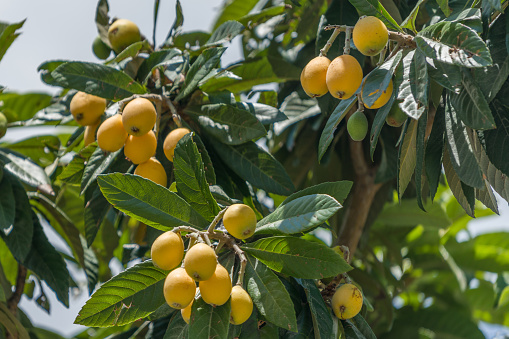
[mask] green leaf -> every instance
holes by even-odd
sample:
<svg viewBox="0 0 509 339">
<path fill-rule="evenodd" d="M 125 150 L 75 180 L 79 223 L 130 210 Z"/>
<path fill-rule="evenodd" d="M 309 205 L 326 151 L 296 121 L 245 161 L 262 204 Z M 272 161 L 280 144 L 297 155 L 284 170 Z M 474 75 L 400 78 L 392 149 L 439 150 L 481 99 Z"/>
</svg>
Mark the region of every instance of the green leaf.
<svg viewBox="0 0 509 339">
<path fill-rule="evenodd" d="M 314 194 L 326 194 L 334 198 L 338 203 L 342 204 L 347 197 L 354 182 L 345 180 L 344 181 L 330 182 L 325 182 L 312 186 L 306 188 L 290 195 L 280 204 L 283 205 L 292 201 L 298 198 Z"/>
<path fill-rule="evenodd" d="M 473 151 L 473 148 L 467 132 L 467 128 L 458 117 L 457 111 L 453 108 L 449 102 L 446 102 L 445 113 L 445 139 L 452 166 L 461 181 L 470 186 L 477 188 L 483 188 L 484 184 L 482 178 L 482 174 Z"/>
<path fill-rule="evenodd" d="M 74 155 L 73 159 L 64 167 L 62 172 L 59 174 L 58 179 L 66 183 L 79 185 L 82 181 L 82 179 L 87 162 L 96 150 L 97 148 L 97 144 L 92 144 L 82 149 L 78 154 Z"/>
<path fill-rule="evenodd" d="M 0 192 L 3 192 L 0 195 L 0 227 L 4 232 L 14 224 L 16 211 L 16 203 L 14 199 L 14 191 L 12 185 L 11 180 L 8 175 L 4 175 L 0 180 Z"/>
<path fill-rule="evenodd" d="M 117 64 L 126 59 L 136 57 L 140 52 L 141 51 L 150 51 L 151 47 L 148 41 L 146 40 L 142 40 L 144 41 L 140 41 L 133 43 L 123 50 L 114 58 L 110 60 L 104 64 L 109 65 L 117 63 Z"/>
<path fill-rule="evenodd" d="M 348 99 L 340 101 L 330 116 L 324 128 L 320 137 L 318 149 L 318 156 L 319 162 L 327 150 L 333 139 L 335 130 L 341 121 L 352 108 L 357 101 L 357 96 L 354 95 Z"/>
<path fill-rule="evenodd" d="M 304 289 L 311 312 L 315 334 L 315 338 L 321 339 L 332 338 L 333 322 L 330 310 L 328 309 L 320 292 L 314 280 L 296 279 L 297 281 Z"/>
<path fill-rule="evenodd" d="M 229 42 L 238 35 L 244 31 L 245 27 L 239 22 L 234 20 L 230 20 L 221 24 L 219 27 L 215 28 L 213 33 L 205 45 L 205 46 L 223 44 L 221 43 Z"/>
<path fill-rule="evenodd" d="M 425 180 L 424 164 L 425 156 L 426 137 L 426 133 L 428 118 L 428 113 L 429 112 L 425 111 L 418 121 L 417 131 L 416 138 L 416 156 L 415 177 L 415 181 L 417 193 L 417 201 L 420 208 L 424 210 L 422 193 Z"/>
<path fill-rule="evenodd" d="M 221 338 L 226 339 L 228 334 L 230 315 L 230 301 L 220 306 L 213 306 L 204 302 L 201 297 L 193 302 L 189 327 L 189 337 L 198 339 Z"/>
<path fill-rule="evenodd" d="M 267 321 L 285 329 L 292 331 L 297 331 L 297 322 L 294 307 L 292 301 L 288 292 L 280 280 L 267 266 L 251 256 L 247 255 L 248 262 L 247 262 L 244 282 L 246 286 L 247 291 L 251 297 L 258 311 Z"/>
<path fill-rule="evenodd" d="M 14 41 L 21 33 L 15 32 L 22 27 L 26 19 L 18 23 L 12 24 L 7 24 L 0 21 L 0 62 L 10 46 Z"/>
<path fill-rule="evenodd" d="M 373 331 L 369 325 L 359 312 L 355 317 L 354 317 L 348 320 L 350 322 L 354 324 L 355 326 L 364 337 L 364 338 L 369 339 L 375 339 L 377 338 Z"/>
<path fill-rule="evenodd" d="M 0 158 L 5 164 L 4 170 L 8 171 L 15 176 L 21 181 L 29 186 L 34 187 L 48 194 L 54 194 L 53 190 L 51 186 L 51 182 L 46 173 L 42 168 L 28 159 L 21 156 L 15 153 L 10 153 L 10 151 L 6 149 L 0 149 Z"/>
<path fill-rule="evenodd" d="M 446 17 L 450 15 L 452 11 L 448 4 L 449 0 L 437 0 L 437 2 L 440 8 L 445 15 Z"/>
<path fill-rule="evenodd" d="M 191 115 L 206 132 L 212 135 L 220 141 L 226 144 L 233 145 L 241 144 L 254 139 L 257 139 L 266 135 L 266 130 L 256 117 L 249 112 L 223 103 L 213 104 L 189 107 L 184 111 Z"/>
<path fill-rule="evenodd" d="M 175 157 L 173 162 L 175 179 L 178 191 L 194 210 L 207 220 L 212 221 L 220 210 L 218 205 L 211 193 L 205 176 L 204 165 L 198 149 L 191 136 L 186 134 L 178 143 L 175 149 Z"/>
<path fill-rule="evenodd" d="M 398 68 L 397 71 L 395 84 L 399 89 L 397 98 L 404 101 L 398 104 L 399 106 L 406 114 L 414 119 L 418 119 L 428 107 L 428 82 L 427 69 L 424 56 L 417 51 L 410 51 L 403 59 L 403 61 Z"/>
<path fill-rule="evenodd" d="M 401 145 L 399 150 L 398 159 L 398 194 L 401 198 L 407 187 L 410 182 L 415 169 L 416 161 L 416 148 L 417 126 L 418 124 L 416 120 L 411 119 L 404 133 L 404 137 Z"/>
<path fill-rule="evenodd" d="M 288 119 L 286 115 L 281 111 L 275 107 L 265 104 L 260 103 L 242 102 L 236 102 L 235 104 L 237 108 L 247 111 L 256 116 L 259 122 L 265 125 L 274 123 L 284 121 Z"/>
<path fill-rule="evenodd" d="M 235 20 L 248 14 L 249 14 L 258 2 L 258 0 L 233 0 L 225 4 L 222 10 L 216 19 L 213 25 L 213 30 L 216 30 L 221 25 L 229 20 Z"/>
<path fill-rule="evenodd" d="M 110 166 L 115 160 L 123 151 L 121 150 L 112 153 L 104 152 L 101 148 L 97 147 L 86 163 L 81 183 L 81 194 L 83 194 L 87 189 L 96 179 L 99 174 L 105 173 Z"/>
<path fill-rule="evenodd" d="M 264 22 L 271 18 L 284 13 L 287 7 L 283 6 L 274 6 L 272 7 L 266 8 L 262 10 L 253 12 L 244 16 L 237 20 L 244 25 L 252 24 L 251 25 L 259 23 Z"/>
<path fill-rule="evenodd" d="M 186 76 L 184 84 L 175 100 L 179 101 L 187 97 L 198 88 L 199 82 L 207 76 L 219 63 L 222 55 L 226 49 L 225 47 L 218 47 L 214 48 L 211 48 L 204 51 L 198 57 L 195 61 L 191 66 Z"/>
<path fill-rule="evenodd" d="M 9 122 L 13 122 L 27 120 L 33 117 L 40 110 L 50 105 L 52 99 L 51 95 L 39 93 L 28 93 L 24 94 L 12 93 L 0 93 L 0 109 Z"/>
<path fill-rule="evenodd" d="M 444 105 L 440 104 L 437 108 L 431 132 L 426 145 L 425 158 L 425 165 L 431 199 L 433 200 L 437 190 L 442 171 L 442 159 L 444 143 L 445 128 L 444 109 Z"/>
<path fill-rule="evenodd" d="M 129 174 L 114 173 L 106 175 L 100 175 L 97 179 L 102 192 L 107 200 L 116 208 L 130 216 L 155 228 L 165 231 L 177 226 L 186 225 L 196 227 L 202 229 L 208 226 L 208 222 L 204 218 L 191 208 L 187 202 L 176 194 L 159 185 L 154 183 L 150 180 L 137 176 Z"/>
<path fill-rule="evenodd" d="M 181 51 L 175 48 L 165 49 L 154 52 L 150 54 L 148 58 L 144 60 L 139 69 L 137 74 L 137 78 L 144 84 L 146 84 L 152 73 L 152 71 L 159 67 L 166 67 L 173 66 L 173 68 L 179 68 L 184 62 Z"/>
<path fill-rule="evenodd" d="M 234 93 L 251 90 L 253 86 L 274 82 L 278 83 L 290 80 L 298 80 L 300 75 L 300 69 L 296 66 L 287 62 L 269 56 L 267 57 L 259 57 L 247 60 L 237 65 L 228 72 L 223 72 L 201 84 L 200 87 L 204 92 L 210 93 L 224 90 L 228 90 Z"/>
<path fill-rule="evenodd" d="M 369 73 L 365 78 L 363 82 L 362 89 L 362 98 L 364 103 L 368 106 L 372 106 L 373 104 L 388 87 L 393 75 L 401 60 L 403 56 L 403 52 L 401 50 L 381 65 Z"/>
<path fill-rule="evenodd" d="M 58 152 L 61 145 L 60 139 L 56 136 L 50 135 L 42 135 L 30 138 L 29 138 L 10 144 L 3 144 L 0 146 L 8 148 L 12 151 L 17 152 L 21 154 L 35 162 L 40 166 L 44 167 L 52 164 L 56 158 Z"/>
<path fill-rule="evenodd" d="M 491 129 L 496 128 L 495 122 L 491 112 L 491 110 L 485 97 L 479 86 L 477 85 L 469 71 L 462 70 L 462 81 L 463 87 L 459 94 L 450 93 L 451 103 L 455 109 L 464 124 L 474 129 Z"/>
<path fill-rule="evenodd" d="M 81 309 L 74 323 L 87 326 L 100 327 L 120 326 L 131 323 L 138 319 L 146 317 L 165 302 L 163 291 L 164 280 L 167 275 L 167 271 L 162 270 L 154 266 L 151 260 L 149 260 L 131 267 L 112 278 L 101 286 L 91 297 Z"/>
<path fill-rule="evenodd" d="M 449 154 L 448 147 L 445 147 L 444 150 L 443 161 L 443 165 L 448 184 L 454 196 L 458 202 L 469 216 L 474 217 L 474 204 L 475 200 L 474 193 L 473 189 L 469 190 L 461 181 L 454 169 L 451 158 Z"/>
<path fill-rule="evenodd" d="M 420 6 L 424 3 L 424 0 L 419 0 L 415 5 L 414 7 L 410 13 L 405 20 L 401 23 L 401 27 L 403 28 L 407 28 L 411 30 L 416 33 L 418 31 L 415 24 L 415 21 L 418 15 L 419 10 Z"/>
<path fill-rule="evenodd" d="M 426 58 L 428 71 L 429 76 L 439 84 L 445 88 L 454 91 L 458 90 L 462 84 L 461 70 L 459 66 L 445 63 L 430 58 Z"/>
<path fill-rule="evenodd" d="M 416 200 L 412 199 L 404 199 L 396 203 L 387 204 L 377 219 L 378 222 L 388 226 L 401 227 L 420 225 L 432 228 L 448 228 L 452 223 L 443 207 L 438 204 L 429 201 L 424 205 L 426 212 L 420 209 L 416 204 Z"/>
<path fill-rule="evenodd" d="M 448 252 L 452 255 L 459 266 L 470 271 L 485 271 L 499 273 L 507 271 L 509 266 L 509 255 L 508 250 L 509 238 L 507 233 L 503 232 L 494 232 L 496 233 L 483 234 L 478 236 L 473 239 L 460 243 L 454 241 L 450 241 L 445 245 Z"/>
<path fill-rule="evenodd" d="M 109 18 L 108 14 L 109 10 L 108 0 L 99 0 L 97 4 L 96 10 L 95 19 L 97 30 L 102 41 L 110 47 L 111 45 L 108 38 Z"/>
<path fill-rule="evenodd" d="M 308 98 L 305 99 L 301 98 L 297 92 L 293 92 L 288 96 L 286 97 L 281 105 L 281 111 L 286 115 L 288 119 L 278 122 L 274 124 L 274 132 L 276 135 L 280 135 L 289 127 L 298 122 L 312 117 L 320 114 L 320 109 L 317 103 L 316 99 Z"/>
<path fill-rule="evenodd" d="M 174 41 L 172 40 L 181 33 L 182 27 L 184 22 L 184 18 L 182 8 L 180 1 L 181 0 L 177 0 L 176 3 L 175 7 L 175 11 L 176 13 L 174 22 L 165 40 L 164 46 L 165 45 L 170 44 Z"/>
<path fill-rule="evenodd" d="M 445 310 L 433 306 L 431 307 L 414 311 L 410 308 L 403 309 L 398 313 L 398 317 L 391 331 L 391 337 L 396 338 L 421 338 L 420 333 L 433 333 L 437 338 L 458 339 L 481 339 L 486 338 L 478 327 L 478 324 L 473 321 L 470 314 L 457 309 L 453 310 L 449 309 Z"/>
<path fill-rule="evenodd" d="M 492 101 L 504 85 L 509 75 L 509 56 L 506 44 L 506 39 L 507 33 L 506 29 L 507 25 L 507 15 L 506 20 L 502 20 L 502 17 L 493 23 L 488 32 L 488 36 L 486 42 L 491 54 L 493 61 L 493 66 L 484 68 L 476 68 L 473 73 L 473 75 L 478 86 L 483 93 L 488 103 Z M 475 9 L 478 11 L 479 21 L 481 15 L 479 9 Z"/>
<path fill-rule="evenodd" d="M 446 63 L 453 64 L 470 68 L 492 66 L 492 59 L 489 51 L 485 43 L 474 30 L 458 22 L 440 22 L 427 27 L 418 33 L 414 39 L 418 48 L 426 57 Z"/>
<path fill-rule="evenodd" d="M 295 234 L 307 231 L 325 222 L 339 210 L 342 206 L 335 199 L 328 195 L 322 194 L 312 194 L 296 198 L 284 204 L 282 204 L 273 212 L 258 222 L 256 227 L 255 234 Z"/>
<path fill-rule="evenodd" d="M 163 339 L 179 339 L 188 338 L 188 334 L 189 326 L 184 320 L 179 312 L 175 312 L 169 321 L 167 329 Z"/>
<path fill-rule="evenodd" d="M 228 146 L 211 139 L 210 141 L 224 163 L 229 165 L 233 171 L 243 179 L 249 182 L 253 185 L 268 192 L 284 195 L 289 195 L 294 189 L 293 183 L 286 172 L 284 168 L 273 156 L 262 149 L 253 142 L 248 142 L 238 146 Z"/>
<path fill-rule="evenodd" d="M 52 76 L 59 85 L 66 88 L 72 88 L 107 99 L 117 101 L 131 96 L 134 94 L 142 94 L 146 93 L 146 89 L 141 85 L 135 81 L 124 72 L 108 66 L 86 62 L 75 62 L 71 61 L 58 66 L 51 74 Z"/>
<path fill-rule="evenodd" d="M 493 164 L 497 168 L 506 175 L 509 175 L 509 163 L 507 160 L 506 153 L 509 149 L 509 145 L 506 141 L 509 136 L 509 108 L 499 103 L 498 96 L 491 105 L 493 117 L 494 117 L 497 128 L 492 130 L 487 130 L 482 132 L 482 142 L 489 159 Z"/>
<path fill-rule="evenodd" d="M 294 237 L 280 236 L 276 236 L 258 240 L 252 243 L 246 244 L 240 247 L 258 259 L 270 268 L 275 271 L 298 278 L 309 279 L 319 279 L 327 277 L 331 277 L 348 271 L 353 268 L 345 262 L 343 257 L 327 246 L 317 243 Z"/>
<path fill-rule="evenodd" d="M 31 196 L 30 201 L 35 208 L 47 219 L 50 224 L 65 241 L 71 249 L 76 260 L 85 269 L 84 249 L 82 245 L 81 235 L 78 229 L 64 211 L 58 207 L 55 203 L 43 195 L 39 194 Z"/>
<path fill-rule="evenodd" d="M 84 210 L 84 218 L 85 236 L 87 241 L 87 245 L 91 246 L 98 232 L 106 213 L 110 210 L 111 206 L 101 192 L 100 188 L 98 186 L 97 182 L 95 182 L 85 191 L 84 198 L 85 205 Z"/>
<path fill-rule="evenodd" d="M 5 329 L 10 335 L 10 337 L 14 338 L 23 339 L 29 339 L 30 336 L 26 329 L 7 307 L 4 303 L 0 303 L 0 324 L 2 324 Z"/>
<path fill-rule="evenodd" d="M 11 174 L 6 171 L 3 175 L 2 183 L 4 182 L 11 187 L 11 195 L 7 196 L 7 198 L 12 200 L 14 208 L 14 218 L 13 222 L 3 229 L 3 232 L 0 232 L 2 238 L 12 254 L 18 261 L 23 262 L 30 251 L 34 229 L 31 210 L 27 194 L 21 183 Z M 4 191 L 2 191 L 2 195 L 5 195 Z"/>
<path fill-rule="evenodd" d="M 480 167 L 483 173 L 483 178 L 486 177 L 486 179 L 493 188 L 501 197 L 507 201 L 509 201 L 509 180 L 505 174 L 504 174 L 491 163 L 484 149 L 481 145 L 477 135 L 473 135 L 471 138 L 477 160 Z"/>
<path fill-rule="evenodd" d="M 349 0 L 350 3 L 357 8 L 359 12 L 363 15 L 374 16 L 380 19 L 386 25 L 388 29 L 396 30 L 402 32 L 402 29 L 386 10 L 382 4 L 377 0 Z"/>
<path fill-rule="evenodd" d="M 64 306 L 69 307 L 69 291 L 71 278 L 64 260 L 60 254 L 50 243 L 43 230 L 36 215 L 32 211 L 31 215 L 33 223 L 33 236 L 30 251 L 25 259 L 22 263 L 30 270 L 34 272 L 40 279 L 45 281 L 50 288 L 56 293 L 57 298 Z"/>
<path fill-rule="evenodd" d="M 398 95 L 398 88 L 395 88 L 388 102 L 378 110 L 373 121 L 370 134 L 370 154 L 372 161 L 381 131 L 384 126 L 386 122 L 386 118 L 394 105 L 398 105 L 398 103 L 394 103 Z"/>
</svg>

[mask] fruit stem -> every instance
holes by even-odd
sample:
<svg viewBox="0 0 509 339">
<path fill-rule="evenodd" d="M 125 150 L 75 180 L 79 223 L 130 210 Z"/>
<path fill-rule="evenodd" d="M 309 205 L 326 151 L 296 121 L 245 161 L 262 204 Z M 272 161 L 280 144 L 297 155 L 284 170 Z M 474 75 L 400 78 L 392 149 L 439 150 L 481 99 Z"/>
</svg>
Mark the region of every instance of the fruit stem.
<svg viewBox="0 0 509 339">
<path fill-rule="evenodd" d="M 353 30 L 353 27 L 349 26 L 348 25 L 345 31 L 345 38 L 344 53 L 346 55 L 350 54 L 350 48 L 351 34 Z"/>
<path fill-rule="evenodd" d="M 234 243 L 232 247 L 236 253 L 239 257 L 241 266 L 238 275 L 238 279 L 236 285 L 243 287 L 243 281 L 247 264 L 247 258 L 244 251 L 242 251 L 238 245 Z"/>
<path fill-rule="evenodd" d="M 199 234 L 201 237 L 205 242 L 208 246 L 212 247 L 212 245 L 209 238 L 207 234 L 207 232 L 200 232 Z"/>
<path fill-rule="evenodd" d="M 180 116 L 179 116 L 175 107 L 173 103 L 168 97 L 167 95 L 164 95 L 165 100 L 172 114 L 172 118 L 174 122 L 179 128 L 182 127 L 182 122 Z M 162 92 L 165 93 L 166 91 Z"/>
<path fill-rule="evenodd" d="M 155 135 L 157 141 L 159 131 L 160 129 L 160 123 L 162 111 L 162 104 L 161 100 L 157 101 L 156 102 L 156 115 L 157 113 L 155 128 L 154 132 L 155 134 Z"/>
<path fill-rule="evenodd" d="M 320 56 L 326 56 L 333 43 L 337 37 L 341 32 L 346 30 L 347 26 L 343 25 L 337 25 L 334 27 L 334 31 L 323 48 L 320 51 Z M 328 26 L 324 28 L 326 31 Z"/>
<path fill-rule="evenodd" d="M 379 55 L 379 59 L 377 63 L 377 66 L 381 65 L 385 59 L 385 55 L 387 50 L 387 44 L 382 50 Z"/>
<path fill-rule="evenodd" d="M 173 228 L 172 231 L 176 233 L 179 232 L 184 231 L 192 233 L 197 233 L 201 232 L 197 229 L 193 227 L 189 226 L 178 226 Z"/>
<path fill-rule="evenodd" d="M 220 211 L 213 220 L 208 228 L 207 232 L 211 234 L 215 233 L 214 232 L 214 230 L 217 225 L 222 218 L 228 207 L 226 207 L 226 208 Z"/>
<path fill-rule="evenodd" d="M 358 111 L 360 112 L 364 112 L 364 105 L 362 99 L 361 94 L 357 94 Z"/>
</svg>

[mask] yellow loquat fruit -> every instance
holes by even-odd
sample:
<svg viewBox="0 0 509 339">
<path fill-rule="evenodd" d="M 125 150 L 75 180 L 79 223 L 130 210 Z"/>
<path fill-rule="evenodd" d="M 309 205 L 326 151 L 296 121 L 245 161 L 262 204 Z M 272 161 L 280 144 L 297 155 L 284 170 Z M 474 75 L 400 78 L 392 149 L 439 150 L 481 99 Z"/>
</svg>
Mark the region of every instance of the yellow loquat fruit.
<svg viewBox="0 0 509 339">
<path fill-rule="evenodd" d="M 125 156 L 134 164 L 140 164 L 147 161 L 149 159 L 155 154 L 157 146 L 157 140 L 154 131 L 150 131 L 142 136 L 129 135 L 125 142 L 124 151 Z"/>
<path fill-rule="evenodd" d="M 352 318 L 359 313 L 362 307 L 363 301 L 363 297 L 361 292 L 355 285 L 351 284 L 344 284 L 339 287 L 334 294 L 331 302 L 333 310 L 337 318 L 344 320 Z"/>
<path fill-rule="evenodd" d="M 310 61 L 304 68 L 301 73 L 300 78 L 301 84 L 304 90 L 308 96 L 313 97 L 318 97 L 322 96 L 328 92 L 326 81 L 327 70 L 331 62 L 327 57 L 323 56 L 317 56 Z"/>
<path fill-rule="evenodd" d="M 99 119 L 104 112 L 106 108 L 106 99 L 83 92 L 77 92 L 73 97 L 70 104 L 70 109 L 71 113 L 76 121 L 82 126 L 86 126 L 95 124 Z"/>
<path fill-rule="evenodd" d="M 253 235 L 256 228 L 256 222 L 257 224 L 256 216 L 253 210 L 248 206 L 244 204 L 234 204 L 229 206 L 225 213 L 223 217 L 223 222 L 224 226 L 231 235 L 238 239 L 244 239 L 248 238 Z"/>
<path fill-rule="evenodd" d="M 217 263 L 217 257 L 214 251 L 211 247 L 206 244 L 202 243 L 197 243 L 188 250 L 185 256 L 184 261 L 184 266 L 186 271 L 194 280 L 199 281 L 203 281 L 209 279 L 214 273 L 216 269 Z"/>
<path fill-rule="evenodd" d="M 167 231 L 159 236 L 153 243 L 151 247 L 151 257 L 154 264 L 158 267 L 165 270 L 170 270 L 178 266 L 182 261 L 184 254 L 184 244 L 181 236 L 176 233 L 171 231 Z"/>
<path fill-rule="evenodd" d="M 177 309 L 183 309 L 189 305 L 194 299 L 196 292 L 196 283 L 186 272 L 183 267 L 179 267 L 170 272 L 166 278 L 164 284 L 163 293 L 166 301 L 170 307 Z"/>
<path fill-rule="evenodd" d="M 363 76 L 363 71 L 358 61 L 352 55 L 342 55 L 335 58 L 331 63 L 328 68 L 326 76 L 326 82 L 328 89 L 332 96 L 341 99 L 347 99 L 354 95 L 362 82 Z"/>
<path fill-rule="evenodd" d="M 105 120 L 99 127 L 97 131 L 97 141 L 100 148 L 105 151 L 112 152 L 118 151 L 124 145 L 127 138 L 127 133 L 124 128 L 122 123 L 122 119 L 121 115 L 117 114 Z"/>
<path fill-rule="evenodd" d="M 167 182 L 167 176 L 164 168 L 158 160 L 154 158 L 150 158 L 149 160 L 138 165 L 135 170 L 134 174 L 143 177 L 152 181 L 166 188 Z"/>
</svg>

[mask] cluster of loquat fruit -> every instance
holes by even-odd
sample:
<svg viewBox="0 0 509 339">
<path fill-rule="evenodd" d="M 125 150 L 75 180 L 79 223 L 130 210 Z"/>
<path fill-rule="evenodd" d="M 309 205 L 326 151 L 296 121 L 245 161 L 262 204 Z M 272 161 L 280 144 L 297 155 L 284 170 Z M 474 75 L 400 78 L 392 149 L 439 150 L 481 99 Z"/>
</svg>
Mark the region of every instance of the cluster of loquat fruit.
<svg viewBox="0 0 509 339">
<path fill-rule="evenodd" d="M 205 243 L 199 242 L 195 244 L 184 254 L 184 243 L 181 236 L 173 231 L 167 231 L 159 236 L 153 243 L 151 249 L 152 262 L 159 268 L 171 271 L 165 279 L 163 293 L 166 301 L 170 307 L 181 310 L 182 317 L 189 324 L 191 316 L 193 303 L 197 294 L 196 282 L 198 281 L 200 297 L 207 303 L 213 306 L 219 306 L 225 304 L 229 299 L 231 305 L 230 322 L 235 325 L 243 324 L 250 316 L 253 310 L 253 303 L 251 298 L 242 286 L 242 277 L 238 283 L 232 287 L 232 281 L 229 273 L 217 260 L 217 256 L 213 248 Z M 256 226 L 256 216 L 254 212 L 249 206 L 242 204 L 234 204 L 227 208 L 223 216 L 223 224 L 228 232 L 232 236 L 244 239 L 252 235 Z M 182 266 L 177 268 L 181 262 Z"/>
<path fill-rule="evenodd" d="M 101 123 L 101 119 L 106 107 L 106 99 L 82 92 L 77 92 L 72 99 L 70 105 L 70 111 L 74 118 L 80 125 L 85 126 L 84 139 L 85 147 L 96 140 L 98 145 L 104 152 L 115 152 L 124 147 L 124 154 L 132 163 L 137 165 L 134 174 L 141 176 L 165 187 L 167 183 L 167 177 L 164 167 L 154 156 L 157 146 L 157 139 L 153 129 L 157 116 L 156 110 L 151 101 L 145 98 L 136 98 L 130 101 L 124 108 L 122 113 L 113 115 Z M 174 150 L 179 140 L 191 131 L 186 128 L 176 128 L 166 136 L 163 146 L 164 153 L 168 160 L 173 161 Z"/>
<path fill-rule="evenodd" d="M 331 61 L 324 55 L 317 56 L 308 63 L 301 72 L 300 81 L 305 92 L 311 97 L 319 97 L 324 95 L 328 92 L 334 97 L 343 100 L 347 99 L 356 93 L 359 87 L 363 86 L 363 70 L 357 59 L 348 54 L 344 54 Z M 358 50 L 363 54 L 367 56 L 373 56 L 379 54 L 384 48 L 388 41 L 389 35 L 386 25 L 379 19 L 372 16 L 365 16 L 360 18 L 354 27 L 352 33 L 353 42 Z M 368 124 L 367 118 L 362 111 L 357 111 L 349 117 L 347 124 L 347 129 L 352 139 L 358 141 L 363 140 L 367 132 Z M 370 109 L 377 109 L 385 105 L 389 100 L 392 94 L 393 88 L 392 79 L 387 88 L 372 105 L 364 105 Z M 376 94 L 377 90 L 369 95 Z"/>
</svg>

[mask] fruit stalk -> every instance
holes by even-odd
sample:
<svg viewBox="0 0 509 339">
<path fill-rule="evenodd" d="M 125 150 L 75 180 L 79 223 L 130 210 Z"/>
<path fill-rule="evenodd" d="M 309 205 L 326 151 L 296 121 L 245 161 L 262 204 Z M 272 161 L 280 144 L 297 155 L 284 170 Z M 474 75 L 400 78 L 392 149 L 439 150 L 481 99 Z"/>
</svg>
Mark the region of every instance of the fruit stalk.
<svg viewBox="0 0 509 339">
<path fill-rule="evenodd" d="M 334 27 L 334 31 L 331 36 L 328 40 L 326 44 L 320 51 L 319 57 L 320 56 L 326 56 L 328 52 L 332 45 L 332 44 L 340 33 L 343 31 L 345 31 L 347 26 L 343 25 L 337 25 Z M 328 25 L 325 29 L 327 30 L 327 27 L 329 27 Z"/>
<path fill-rule="evenodd" d="M 172 115 L 172 118 L 177 127 L 180 128 L 182 127 L 182 122 L 180 117 L 177 112 L 177 111 L 172 101 L 170 100 L 168 95 L 167 95 L 165 90 L 163 90 L 163 94 L 164 99 L 170 110 Z"/>
<path fill-rule="evenodd" d="M 209 234 L 213 234 L 214 232 L 214 230 L 217 225 L 222 218 L 228 207 L 226 207 L 226 208 L 220 211 L 214 219 L 209 226 L 207 231 Z"/>
<path fill-rule="evenodd" d="M 350 54 L 350 45 L 352 30 L 353 32 L 353 27 L 349 26 L 347 26 L 345 32 L 345 37 L 344 54 L 346 55 Z"/>
</svg>

